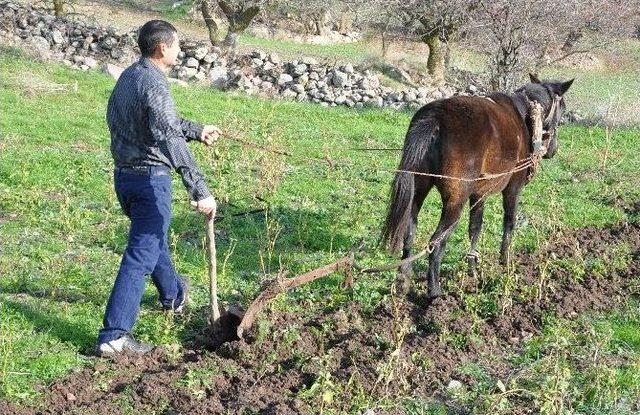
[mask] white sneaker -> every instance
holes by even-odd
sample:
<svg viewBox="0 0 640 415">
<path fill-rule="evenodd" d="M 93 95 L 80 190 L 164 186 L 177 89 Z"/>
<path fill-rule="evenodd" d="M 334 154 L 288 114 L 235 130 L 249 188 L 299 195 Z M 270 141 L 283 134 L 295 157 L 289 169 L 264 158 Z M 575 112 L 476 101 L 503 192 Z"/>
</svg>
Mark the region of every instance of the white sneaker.
<svg viewBox="0 0 640 415">
<path fill-rule="evenodd" d="M 131 335 L 127 334 L 119 338 L 108 342 L 101 343 L 97 346 L 97 355 L 110 355 L 120 353 L 124 351 L 128 351 L 139 354 L 144 354 L 149 352 L 154 349 L 153 345 L 136 341 Z"/>
</svg>

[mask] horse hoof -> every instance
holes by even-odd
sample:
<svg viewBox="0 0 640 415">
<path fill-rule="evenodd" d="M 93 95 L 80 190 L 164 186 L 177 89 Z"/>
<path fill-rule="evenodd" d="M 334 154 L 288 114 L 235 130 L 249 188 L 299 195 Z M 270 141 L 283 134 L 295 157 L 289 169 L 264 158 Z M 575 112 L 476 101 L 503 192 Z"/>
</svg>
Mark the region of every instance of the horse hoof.
<svg viewBox="0 0 640 415">
<path fill-rule="evenodd" d="M 427 297 L 427 298 L 431 300 L 443 296 L 443 293 L 441 289 L 439 288 L 435 289 L 432 289 L 428 290 Z"/>
<path fill-rule="evenodd" d="M 396 277 L 395 286 L 396 292 L 399 294 L 405 295 L 409 293 L 411 289 L 411 283 L 410 278 L 404 274 L 399 274 L 397 278 Z"/>
<path fill-rule="evenodd" d="M 401 266 L 398 271 L 399 274 L 406 277 L 410 277 L 413 275 L 413 271 L 411 266 L 407 265 L 403 266 Z"/>
</svg>

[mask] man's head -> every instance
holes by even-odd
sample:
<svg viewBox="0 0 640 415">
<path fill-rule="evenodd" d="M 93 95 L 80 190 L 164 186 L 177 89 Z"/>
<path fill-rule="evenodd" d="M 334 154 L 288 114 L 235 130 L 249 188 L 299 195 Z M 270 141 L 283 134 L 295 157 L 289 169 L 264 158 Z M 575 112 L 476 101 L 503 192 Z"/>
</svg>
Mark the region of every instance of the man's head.
<svg viewBox="0 0 640 415">
<path fill-rule="evenodd" d="M 138 43 L 142 56 L 152 58 L 165 67 L 175 66 L 180 47 L 176 28 L 168 22 L 160 20 L 151 20 L 144 24 L 139 31 Z"/>
</svg>

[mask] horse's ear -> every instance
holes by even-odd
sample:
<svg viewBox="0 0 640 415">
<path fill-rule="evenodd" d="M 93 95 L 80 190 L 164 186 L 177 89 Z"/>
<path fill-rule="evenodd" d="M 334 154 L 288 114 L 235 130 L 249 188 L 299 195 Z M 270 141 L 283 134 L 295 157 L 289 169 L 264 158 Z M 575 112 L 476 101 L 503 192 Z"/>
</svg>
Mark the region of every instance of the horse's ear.
<svg viewBox="0 0 640 415">
<path fill-rule="evenodd" d="M 565 82 L 556 84 L 554 87 L 555 92 L 559 95 L 564 95 L 568 89 L 569 89 L 573 82 L 574 82 L 575 78 Z"/>
<path fill-rule="evenodd" d="M 542 83 L 540 79 L 534 74 L 529 73 L 530 81 L 533 83 L 539 84 Z"/>
</svg>

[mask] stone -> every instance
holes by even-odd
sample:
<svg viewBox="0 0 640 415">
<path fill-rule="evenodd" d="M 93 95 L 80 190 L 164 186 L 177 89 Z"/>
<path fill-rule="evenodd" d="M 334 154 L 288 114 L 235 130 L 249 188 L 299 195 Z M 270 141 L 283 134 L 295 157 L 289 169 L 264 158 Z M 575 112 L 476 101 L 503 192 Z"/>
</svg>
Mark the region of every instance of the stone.
<svg viewBox="0 0 640 415">
<path fill-rule="evenodd" d="M 403 97 L 403 93 L 402 92 L 394 91 L 388 95 L 388 99 L 393 102 L 395 102 L 402 101 Z"/>
<path fill-rule="evenodd" d="M 314 80 L 316 81 L 320 79 L 319 73 L 314 71 L 309 73 L 309 79 Z"/>
<path fill-rule="evenodd" d="M 367 78 L 367 82 L 370 88 L 378 88 L 380 85 L 380 81 L 378 77 L 374 75 L 374 76 L 369 77 Z"/>
<path fill-rule="evenodd" d="M 416 101 L 417 97 L 416 93 L 413 91 L 407 91 L 404 96 L 404 100 L 410 102 Z"/>
<path fill-rule="evenodd" d="M 228 73 L 226 68 L 221 66 L 214 66 L 209 72 L 209 78 L 213 87 L 222 89 L 226 87 L 226 84 L 228 80 Z"/>
<path fill-rule="evenodd" d="M 346 86 L 348 82 L 348 74 L 340 71 L 334 71 L 333 75 L 332 80 L 333 85 L 339 88 L 342 88 Z"/>
<path fill-rule="evenodd" d="M 311 57 L 305 57 L 302 59 L 302 63 L 308 65 L 317 65 L 318 63 L 319 62 L 315 59 Z"/>
<path fill-rule="evenodd" d="M 412 79 L 408 72 L 402 69 L 398 69 L 398 73 L 402 81 L 403 81 L 407 83 L 413 83 Z"/>
<path fill-rule="evenodd" d="M 306 73 L 308 68 L 306 64 L 302 63 L 304 64 L 299 64 L 295 66 L 293 70 L 293 74 L 296 76 L 300 76 L 305 73 Z"/>
<path fill-rule="evenodd" d="M 208 55 L 209 51 L 207 47 L 205 46 L 200 46 L 194 50 L 194 55 L 193 57 L 198 60 L 202 60 Z"/>
<path fill-rule="evenodd" d="M 282 93 L 282 97 L 286 99 L 293 99 L 297 97 L 297 93 L 294 91 L 290 89 L 285 89 Z"/>
<path fill-rule="evenodd" d="M 106 63 L 102 68 L 103 72 L 107 73 L 109 75 L 117 81 L 124 70 L 124 68 L 122 68 L 116 65 L 110 63 Z"/>
<path fill-rule="evenodd" d="M 87 66 L 87 67 L 91 69 L 95 69 L 99 64 L 97 60 L 91 57 L 85 57 L 83 61 L 83 64 Z"/>
<path fill-rule="evenodd" d="M 43 37 L 39 36 L 33 36 L 30 41 L 35 48 L 40 52 L 48 52 L 50 48 L 49 41 Z"/>
<path fill-rule="evenodd" d="M 307 84 L 309 80 L 309 77 L 307 73 L 304 73 L 296 79 L 296 83 L 304 85 Z"/>
<path fill-rule="evenodd" d="M 254 51 L 251 55 L 252 58 L 255 58 L 260 60 L 263 61 L 267 58 L 267 54 L 262 51 Z"/>
<path fill-rule="evenodd" d="M 269 61 L 267 61 L 263 64 L 262 69 L 264 71 L 270 71 L 275 68 L 276 68 L 276 64 L 275 66 L 272 62 Z"/>
<path fill-rule="evenodd" d="M 219 56 L 215 53 L 207 53 L 202 59 L 204 62 L 210 64 L 214 62 L 218 57 Z"/>
<path fill-rule="evenodd" d="M 447 390 L 451 392 L 456 392 L 461 390 L 462 388 L 463 390 L 463 385 L 460 381 L 453 379 L 448 383 L 447 388 Z"/>
<path fill-rule="evenodd" d="M 117 44 L 118 43 L 116 39 L 112 37 L 106 37 L 101 43 L 100 41 L 100 45 L 103 49 L 108 50 L 112 50 Z"/>
<path fill-rule="evenodd" d="M 118 49 L 114 49 L 110 51 L 110 54 L 111 58 L 117 60 L 123 57 L 124 54 L 123 54 L 122 50 Z"/>
<path fill-rule="evenodd" d="M 51 32 L 52 36 L 52 39 L 55 44 L 63 44 L 65 40 L 64 36 L 63 35 L 59 30 L 55 29 Z"/>
<path fill-rule="evenodd" d="M 199 67 L 199 63 L 198 60 L 192 57 L 189 57 L 185 63 L 185 65 L 186 67 L 192 69 L 196 69 Z"/>
<path fill-rule="evenodd" d="M 466 90 L 470 93 L 472 94 L 476 94 L 478 92 L 478 88 L 474 85 L 473 84 L 469 84 Z"/>
<path fill-rule="evenodd" d="M 270 62 L 277 65 L 281 63 L 280 57 L 275 53 L 271 53 L 268 58 Z"/>
<path fill-rule="evenodd" d="M 278 85 L 282 86 L 293 81 L 293 77 L 291 75 L 284 73 L 280 75 L 278 79 Z"/>
<path fill-rule="evenodd" d="M 191 78 L 195 76 L 198 72 L 198 69 L 196 68 L 191 67 L 187 67 L 185 73 L 187 78 Z"/>
<path fill-rule="evenodd" d="M 251 66 L 255 68 L 261 67 L 263 64 L 263 60 L 256 58 L 252 58 L 251 62 Z"/>
<path fill-rule="evenodd" d="M 354 67 L 350 64 L 344 66 L 344 72 L 348 74 L 353 74 L 355 72 Z"/>
</svg>

